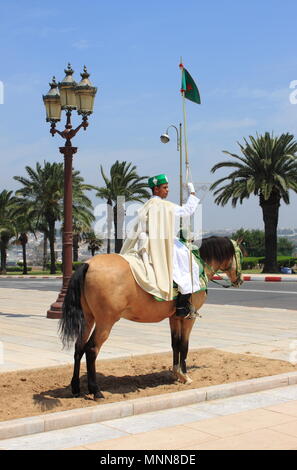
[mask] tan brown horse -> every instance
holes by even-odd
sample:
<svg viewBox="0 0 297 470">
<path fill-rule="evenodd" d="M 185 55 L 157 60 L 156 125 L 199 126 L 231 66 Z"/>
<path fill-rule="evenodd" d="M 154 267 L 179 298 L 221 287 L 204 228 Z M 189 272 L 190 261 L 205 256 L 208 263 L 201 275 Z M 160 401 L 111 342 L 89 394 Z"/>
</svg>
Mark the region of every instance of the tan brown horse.
<svg viewBox="0 0 297 470">
<path fill-rule="evenodd" d="M 60 322 L 60 332 L 62 341 L 64 345 L 76 340 L 74 358 L 74 370 L 71 383 L 73 395 L 78 396 L 80 392 L 79 380 L 80 362 L 84 352 L 86 357 L 89 393 L 94 395 L 94 399 L 103 397 L 96 382 L 96 359 L 102 345 L 107 340 L 114 324 L 122 318 L 137 322 L 159 322 L 168 317 L 170 323 L 173 354 L 173 371 L 176 378 L 185 383 L 190 383 L 191 379 L 187 376 L 186 360 L 190 334 L 196 318 L 179 318 L 175 316 L 175 301 L 158 301 L 152 296 L 140 288 L 134 279 L 128 263 L 124 258 L 116 254 L 96 255 L 78 268 L 71 278 L 64 302 L 63 309 L 63 316 Z M 226 272 L 233 286 L 237 287 L 242 283 L 241 274 L 241 264 L 238 254 L 240 250 L 236 242 L 232 241 L 225 237 L 211 237 L 203 240 L 199 252 L 207 278 L 211 279 L 218 270 Z M 207 290 L 192 294 L 191 303 L 198 313 L 206 298 Z"/>
</svg>

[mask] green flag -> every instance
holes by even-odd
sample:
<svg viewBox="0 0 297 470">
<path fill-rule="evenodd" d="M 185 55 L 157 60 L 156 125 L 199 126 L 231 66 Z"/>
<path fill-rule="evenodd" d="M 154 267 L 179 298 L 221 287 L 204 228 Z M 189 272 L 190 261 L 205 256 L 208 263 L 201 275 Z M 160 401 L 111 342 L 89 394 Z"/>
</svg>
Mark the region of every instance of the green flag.
<svg viewBox="0 0 297 470">
<path fill-rule="evenodd" d="M 185 98 L 186 98 L 198 104 L 201 104 L 200 96 L 199 91 L 193 79 L 187 70 L 183 67 L 182 70 L 182 77 L 181 92 L 184 92 Z"/>
</svg>

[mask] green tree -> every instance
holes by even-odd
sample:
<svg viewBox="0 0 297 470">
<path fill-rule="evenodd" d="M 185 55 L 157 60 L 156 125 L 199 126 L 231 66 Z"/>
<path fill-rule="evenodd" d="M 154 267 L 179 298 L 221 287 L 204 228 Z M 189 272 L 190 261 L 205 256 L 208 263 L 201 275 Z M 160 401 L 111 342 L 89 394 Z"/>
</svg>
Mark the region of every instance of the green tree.
<svg viewBox="0 0 297 470">
<path fill-rule="evenodd" d="M 73 261 L 78 261 L 78 257 L 79 243 L 83 241 L 84 233 L 92 231 L 92 224 L 95 220 L 93 212 L 93 206 L 91 200 L 85 195 L 84 191 L 86 190 L 97 189 L 92 186 L 83 183 L 83 179 L 77 172 L 73 176 Z M 62 234 L 63 232 L 63 225 L 62 227 Z"/>
<path fill-rule="evenodd" d="M 285 237 L 278 237 L 278 252 L 277 250 L 278 255 L 287 256 L 292 256 L 295 246 L 295 244 L 287 238 Z"/>
<path fill-rule="evenodd" d="M 231 234 L 232 239 L 244 238 L 242 244 L 246 251 L 248 256 L 253 257 L 265 257 L 265 235 L 264 231 L 252 229 L 253 230 L 246 230 L 242 228 Z M 277 237 L 277 256 L 291 256 L 294 249 L 294 243 L 285 237 Z"/>
<path fill-rule="evenodd" d="M 112 220 L 111 218 L 113 214 L 115 242 L 115 251 L 116 253 L 120 252 L 123 242 L 123 231 L 125 211 L 125 202 L 135 201 L 139 202 L 143 202 L 144 199 L 148 199 L 152 194 L 147 190 L 148 186 L 144 180 L 147 179 L 147 176 L 140 177 L 136 171 L 136 166 L 132 166 L 132 162 L 128 163 L 126 161 L 120 162 L 118 160 L 110 167 L 110 176 L 107 177 L 101 164 L 100 168 L 105 185 L 106 186 L 97 188 L 97 196 L 107 201 L 108 212 L 107 223 L 107 237 L 108 239 L 107 252 L 110 252 L 110 244 Z"/>
<path fill-rule="evenodd" d="M 7 256 L 7 252 L 10 240 L 16 235 L 16 228 L 14 223 L 13 214 L 15 207 L 15 198 L 12 191 L 3 190 L 0 194 L 0 245 L 1 263 L 0 272 L 4 274 L 6 273 Z"/>
<path fill-rule="evenodd" d="M 34 212 L 34 206 L 31 205 L 30 201 L 27 201 L 26 199 L 15 197 L 15 203 L 14 208 L 12 214 L 16 230 L 16 239 L 14 243 L 22 246 L 23 268 L 23 273 L 25 276 L 28 272 L 27 265 L 27 256 L 26 249 L 28 241 L 28 233 L 35 233 Z M 31 217 L 33 212 L 33 218 Z"/>
<path fill-rule="evenodd" d="M 247 252 L 247 256 L 254 257 L 261 257 L 265 255 L 265 238 L 264 231 L 255 229 L 249 230 L 245 230 L 243 227 L 232 234 L 231 237 L 233 239 L 243 238 L 242 244 Z"/>
<path fill-rule="evenodd" d="M 232 168 L 233 170 L 230 174 L 216 181 L 211 187 L 214 192 L 216 204 L 224 206 L 231 200 L 232 206 L 236 207 L 237 203 L 241 203 L 253 194 L 258 197 L 263 216 L 265 236 L 265 260 L 263 273 L 277 272 L 277 230 L 279 210 L 281 199 L 287 204 L 290 203 L 289 190 L 297 191 L 297 160 L 296 156 L 297 144 L 292 134 L 283 134 L 279 137 L 275 137 L 267 132 L 255 138 L 250 135 L 250 143 L 244 138 L 244 145 L 239 144 L 242 156 L 225 151 L 223 152 L 232 157 L 233 161 L 225 161 L 214 165 L 211 171 L 214 172 L 221 168 Z"/>
<path fill-rule="evenodd" d="M 34 205 L 34 216 L 37 224 L 41 221 L 45 220 L 48 230 L 49 241 L 51 261 L 50 266 L 50 271 L 53 275 L 56 271 L 55 260 L 55 225 L 57 221 L 61 219 L 62 207 L 63 187 L 61 183 L 63 180 L 63 164 L 57 163 L 44 162 L 44 167 L 37 161 L 35 170 L 28 166 L 25 167 L 28 177 L 16 176 L 13 178 L 24 186 L 16 192 L 17 196 L 25 198 L 28 204 Z"/>
<path fill-rule="evenodd" d="M 88 244 L 88 250 L 91 251 L 92 256 L 94 256 L 96 251 L 100 251 L 101 248 L 103 244 L 103 239 L 98 237 L 94 232 L 95 231 L 90 231 L 92 232 L 87 232 L 82 235 L 84 242 Z"/>
<path fill-rule="evenodd" d="M 55 237 L 56 223 L 62 219 L 63 213 L 64 175 L 64 170 L 63 163 L 51 163 L 45 161 L 43 168 L 38 161 L 35 169 L 26 166 L 27 177 L 17 176 L 13 177 L 24 186 L 16 192 L 17 196 L 23 197 L 34 209 L 31 214 L 36 221 L 36 227 L 40 224 L 46 224 L 48 238 L 50 249 L 50 270 L 51 274 L 55 274 L 56 270 L 55 257 Z M 73 171 L 72 177 L 73 193 L 73 208 L 74 214 L 77 209 L 77 205 L 80 206 L 83 204 L 87 205 L 90 201 L 84 193 L 84 190 L 93 189 L 90 185 L 83 184 L 83 178 L 79 175 L 79 171 Z"/>
</svg>

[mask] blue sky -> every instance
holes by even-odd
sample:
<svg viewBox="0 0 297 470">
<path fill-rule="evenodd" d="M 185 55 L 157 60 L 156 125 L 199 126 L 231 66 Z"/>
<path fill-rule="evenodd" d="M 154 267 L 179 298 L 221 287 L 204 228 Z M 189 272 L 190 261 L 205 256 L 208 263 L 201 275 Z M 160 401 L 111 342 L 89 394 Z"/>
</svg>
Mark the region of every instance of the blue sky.
<svg viewBox="0 0 297 470">
<path fill-rule="evenodd" d="M 165 0 L 136 1 L 132 0 L 107 2 L 102 0 L 51 2 L 12 0 L 8 2 L 0 1 L 1 22 L 0 35 L 1 60 L 0 79 L 4 86 L 4 103 L 0 105 L 0 140 L 1 156 L 0 189 L 15 189 L 19 186 L 12 176 L 24 174 L 26 165 L 35 167 L 36 161 L 62 161 L 58 149 L 63 143 L 59 136 L 51 137 L 41 96 L 49 90 L 48 84 L 54 74 L 61 81 L 66 65 L 70 61 L 75 71 L 74 77 L 79 81 L 83 65 L 87 65 L 92 83 L 98 87 L 94 113 L 91 117 L 88 130 L 77 135 L 73 142 L 79 148 L 74 160 L 74 167 L 79 170 L 87 183 L 101 186 L 100 163 L 107 172 L 116 159 L 134 162 L 140 175 L 151 175 L 166 172 L 171 182 L 171 200 L 178 202 L 178 187 L 179 155 L 176 149 L 174 132 L 168 145 L 160 144 L 159 136 L 171 124 L 178 125 L 182 120 L 182 104 L 180 94 L 180 72 L 178 67 L 180 56 L 199 87 L 202 104 L 187 103 L 189 155 L 193 179 L 196 184 L 212 182 L 223 175 L 223 170 L 211 175 L 210 170 L 215 163 L 226 158 L 221 150 L 237 151 L 237 142 L 250 135 L 271 131 L 276 135 L 286 132 L 296 133 L 297 127 L 297 106 L 290 103 L 290 82 L 297 79 L 297 59 L 295 38 L 297 5 L 293 0 L 263 0 L 244 2 L 232 0 L 187 1 Z M 205 230 L 223 228 L 262 228 L 262 217 L 257 198 L 252 198 L 234 210 L 229 206 L 222 208 L 214 204 L 212 195 L 208 193 L 203 201 L 203 226 Z M 292 194 L 290 206 L 281 205 L 279 227 L 297 227 L 296 212 L 297 196 Z M 80 122 L 76 115 L 73 120 L 74 126 Z"/>
</svg>

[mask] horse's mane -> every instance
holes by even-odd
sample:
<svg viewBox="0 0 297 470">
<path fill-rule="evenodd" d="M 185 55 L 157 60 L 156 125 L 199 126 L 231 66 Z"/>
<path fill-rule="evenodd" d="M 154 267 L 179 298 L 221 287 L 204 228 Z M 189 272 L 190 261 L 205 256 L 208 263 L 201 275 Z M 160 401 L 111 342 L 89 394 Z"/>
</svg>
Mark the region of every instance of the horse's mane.
<svg viewBox="0 0 297 470">
<path fill-rule="evenodd" d="M 233 257 L 235 253 L 234 247 L 231 241 L 228 237 L 211 236 L 207 238 L 202 239 L 202 242 L 199 251 L 201 257 L 205 262 L 209 263 L 213 260 L 217 260 L 221 263 Z"/>
</svg>

